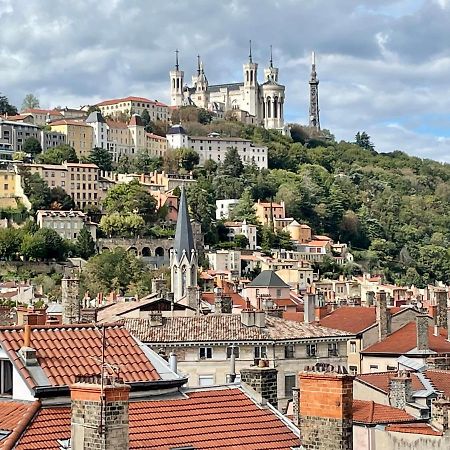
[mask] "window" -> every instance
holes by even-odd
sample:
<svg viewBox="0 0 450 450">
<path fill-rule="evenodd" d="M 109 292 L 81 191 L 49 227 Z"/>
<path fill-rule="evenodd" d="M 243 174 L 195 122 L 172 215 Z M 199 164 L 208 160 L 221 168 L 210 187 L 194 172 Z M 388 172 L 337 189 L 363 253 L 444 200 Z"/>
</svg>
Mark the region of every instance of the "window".
<svg viewBox="0 0 450 450">
<path fill-rule="evenodd" d="M 235 346 L 231 347 L 227 347 L 227 359 L 231 358 L 231 355 L 234 353 L 236 359 L 239 358 L 239 347 Z"/>
<path fill-rule="evenodd" d="M 351 375 L 356 375 L 357 373 L 357 366 L 349 366 L 349 370 Z"/>
<path fill-rule="evenodd" d="M 212 353 L 213 355 L 212 347 L 200 347 L 199 351 L 199 355 L 200 359 L 212 359 Z"/>
<path fill-rule="evenodd" d="M 295 386 L 296 388 L 296 376 L 295 374 L 291 374 L 289 375 L 285 375 L 285 397 L 290 398 L 292 398 L 292 391 Z"/>
<path fill-rule="evenodd" d="M 317 344 L 307 344 L 306 347 L 307 356 L 310 357 L 315 357 L 317 353 Z"/>
<path fill-rule="evenodd" d="M 259 347 L 254 347 L 254 358 L 257 359 L 262 359 L 267 358 L 267 347 L 265 346 L 257 346 Z"/>
<path fill-rule="evenodd" d="M 387 369 L 387 371 L 397 371 L 397 367 L 393 366 L 389 366 L 388 364 Z"/>
<path fill-rule="evenodd" d="M 329 343 L 328 346 L 328 356 L 338 356 L 338 343 Z"/>
<path fill-rule="evenodd" d="M 214 375 L 199 375 L 199 386 L 210 386 L 214 385 Z"/>
<path fill-rule="evenodd" d="M 9 187 L 8 184 L 4 184 L 4 190 L 8 190 Z"/>
<path fill-rule="evenodd" d="M 282 297 L 281 296 L 281 291 L 282 293 L 281 289 L 277 289 L 276 292 L 277 299 L 278 298 Z"/>
<path fill-rule="evenodd" d="M 374 373 L 378 372 L 378 365 L 370 365 L 370 373 Z"/>
<path fill-rule="evenodd" d="M 287 359 L 291 359 L 295 357 L 295 347 L 293 344 L 289 344 L 284 347 L 284 352 L 286 360 Z"/>
<path fill-rule="evenodd" d="M 350 353 L 355 353 L 357 352 L 356 348 L 357 350 L 356 342 L 354 341 L 350 341 Z"/>
<path fill-rule="evenodd" d="M 12 363 L 8 360 L 0 360 L 0 395 L 12 395 L 13 381 L 12 367 Z"/>
</svg>

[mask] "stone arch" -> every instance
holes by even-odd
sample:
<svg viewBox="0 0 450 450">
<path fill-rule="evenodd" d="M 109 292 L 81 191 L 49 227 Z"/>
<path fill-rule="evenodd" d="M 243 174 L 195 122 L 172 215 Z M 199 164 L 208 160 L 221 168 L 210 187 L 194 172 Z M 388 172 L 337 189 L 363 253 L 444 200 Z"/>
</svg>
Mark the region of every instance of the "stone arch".
<svg viewBox="0 0 450 450">
<path fill-rule="evenodd" d="M 163 247 L 157 247 L 155 250 L 155 256 L 164 257 L 165 252 Z"/>
<path fill-rule="evenodd" d="M 143 246 L 141 253 L 143 257 L 150 257 L 151 255 L 151 249 L 149 247 L 145 246 L 144 248 Z"/>
<path fill-rule="evenodd" d="M 101 251 L 104 252 L 108 252 L 110 251 L 109 247 L 104 246 L 104 247 L 101 248 Z"/>
<path fill-rule="evenodd" d="M 138 255 L 138 251 L 136 247 L 132 246 L 128 248 L 127 251 L 128 252 L 133 253 L 137 256 Z"/>
</svg>

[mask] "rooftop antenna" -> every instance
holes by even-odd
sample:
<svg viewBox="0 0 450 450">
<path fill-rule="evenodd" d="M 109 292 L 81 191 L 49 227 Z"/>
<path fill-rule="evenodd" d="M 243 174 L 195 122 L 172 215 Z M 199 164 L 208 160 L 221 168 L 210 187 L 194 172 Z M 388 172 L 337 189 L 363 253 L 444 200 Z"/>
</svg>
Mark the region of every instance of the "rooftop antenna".
<svg viewBox="0 0 450 450">
<path fill-rule="evenodd" d="M 176 62 L 175 67 L 178 72 L 179 69 L 179 62 L 178 58 L 179 50 L 177 49 L 175 50 L 176 58 Z"/>
<path fill-rule="evenodd" d="M 249 40 L 249 62 L 252 63 L 252 42 L 253 41 Z"/>
</svg>

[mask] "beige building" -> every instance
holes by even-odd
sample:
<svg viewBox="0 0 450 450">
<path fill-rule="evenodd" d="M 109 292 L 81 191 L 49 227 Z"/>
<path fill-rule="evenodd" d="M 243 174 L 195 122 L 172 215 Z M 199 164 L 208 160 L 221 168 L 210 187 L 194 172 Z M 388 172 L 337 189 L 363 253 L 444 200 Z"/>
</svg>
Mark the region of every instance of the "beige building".
<svg viewBox="0 0 450 450">
<path fill-rule="evenodd" d="M 281 203 L 269 202 L 264 202 L 259 199 L 255 206 L 256 216 L 263 225 L 269 225 L 272 220 L 279 219 L 286 219 L 285 210 L 285 205 L 283 200 Z"/>
<path fill-rule="evenodd" d="M 64 118 L 60 111 L 55 109 L 49 110 L 51 109 L 28 108 L 20 113 L 25 114 L 32 116 L 34 125 L 44 126 L 53 121 L 60 120 Z"/>
<path fill-rule="evenodd" d="M 167 142 L 167 138 L 151 133 L 146 133 L 146 148 L 150 155 L 156 157 L 164 157 L 167 151 L 168 146 Z"/>
<path fill-rule="evenodd" d="M 161 102 L 142 97 L 128 96 L 130 97 L 107 100 L 97 104 L 103 116 L 116 117 L 121 113 L 131 116 L 133 114 L 142 115 L 143 111 L 147 110 L 152 121 L 160 120 L 163 121 L 168 121 L 168 106 Z"/>
<path fill-rule="evenodd" d="M 44 210 L 39 210 L 37 213 L 37 217 L 36 221 L 40 228 L 47 228 L 52 229 L 58 233 L 63 238 L 69 240 L 75 240 L 83 227 L 86 226 L 92 237 L 96 241 L 96 225 L 90 222 L 85 214 L 80 211 L 66 211 Z"/>
<path fill-rule="evenodd" d="M 76 153 L 79 158 L 88 157 L 93 147 L 93 128 L 81 121 L 70 119 L 63 119 L 50 123 L 51 130 L 57 132 L 64 134 L 66 137 L 66 143 L 75 149 Z"/>
</svg>

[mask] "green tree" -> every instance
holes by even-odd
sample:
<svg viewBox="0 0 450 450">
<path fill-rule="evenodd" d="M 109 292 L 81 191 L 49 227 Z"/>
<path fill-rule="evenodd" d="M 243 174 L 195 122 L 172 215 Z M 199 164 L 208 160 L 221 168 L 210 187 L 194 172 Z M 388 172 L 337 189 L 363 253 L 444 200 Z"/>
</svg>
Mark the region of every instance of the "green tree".
<svg viewBox="0 0 450 450">
<path fill-rule="evenodd" d="M 71 210 L 75 209 L 75 203 L 71 196 L 67 194 L 67 193 L 63 188 L 58 186 L 51 189 L 50 192 L 50 209 L 55 210 Z"/>
<path fill-rule="evenodd" d="M 195 150 L 188 148 L 181 148 L 177 150 L 177 154 L 179 162 L 179 166 L 183 168 L 187 171 L 192 171 L 197 164 L 198 166 L 200 160 L 199 155 Z"/>
<path fill-rule="evenodd" d="M 367 150 L 373 151 L 375 150 L 375 146 L 373 144 L 370 140 L 370 136 L 364 131 L 360 132 L 358 132 L 355 137 L 355 143 L 362 148 L 366 149 Z"/>
<path fill-rule="evenodd" d="M 21 245 L 20 252 L 24 257 L 28 259 L 39 260 L 46 258 L 46 246 L 44 238 L 45 237 L 28 234 L 25 234 L 22 241 Z"/>
<path fill-rule="evenodd" d="M 244 170 L 244 166 L 240 157 L 238 151 L 236 147 L 232 147 L 227 150 L 223 163 L 221 167 L 221 172 L 225 175 L 232 177 L 237 177 L 241 176 Z"/>
<path fill-rule="evenodd" d="M 234 220 L 241 221 L 246 220 L 248 224 L 255 224 L 255 225 L 259 223 L 256 216 L 255 205 L 250 189 L 246 189 L 243 193 L 237 204 L 232 209 L 229 215 L 230 220 Z"/>
<path fill-rule="evenodd" d="M 198 111 L 198 122 L 205 125 L 211 123 L 213 116 L 213 115 L 210 111 L 206 110 L 203 108 L 199 108 Z"/>
<path fill-rule="evenodd" d="M 113 159 L 111 153 L 106 149 L 99 147 L 94 147 L 91 151 L 89 157 L 89 162 L 97 165 L 100 170 L 107 171 L 112 171 L 113 167 Z"/>
<path fill-rule="evenodd" d="M 101 112 L 100 108 L 96 105 L 91 105 L 88 108 L 87 113 L 88 117 L 92 112 L 98 111 L 96 112 Z"/>
<path fill-rule="evenodd" d="M 145 225 L 144 219 L 137 214 L 131 213 L 113 212 L 102 217 L 100 223 L 100 227 L 108 236 L 135 237 L 141 233 Z"/>
<path fill-rule="evenodd" d="M 0 114 L 5 115 L 3 114 L 13 115 L 17 115 L 18 111 L 16 107 L 10 104 L 8 98 L 0 93 Z"/>
<path fill-rule="evenodd" d="M 213 223 L 215 219 L 215 198 L 212 193 L 210 185 L 204 185 L 198 182 L 188 187 L 186 192 L 191 218 L 200 223 L 203 232 L 207 235 L 211 232 Z M 206 240 L 210 238 L 210 236 L 205 236 Z"/>
<path fill-rule="evenodd" d="M 96 253 L 96 246 L 91 234 L 87 228 L 84 225 L 78 234 L 76 240 L 75 244 L 76 252 L 77 256 L 87 260 Z"/>
<path fill-rule="evenodd" d="M 78 162 L 78 158 L 75 150 L 69 145 L 64 144 L 62 145 L 47 149 L 47 150 L 39 155 L 37 159 L 39 163 L 48 164 L 54 164 L 59 165 L 66 161 L 71 163 Z"/>
<path fill-rule="evenodd" d="M 32 237 L 38 241 L 42 240 L 44 244 L 44 259 L 52 259 L 61 260 L 65 259 L 65 257 L 67 250 L 66 245 L 64 240 L 55 230 L 47 228 L 40 228 Z"/>
<path fill-rule="evenodd" d="M 118 211 L 122 214 L 136 214 L 142 217 L 145 223 L 152 223 L 156 218 L 156 209 L 157 203 L 154 197 L 141 186 L 137 180 L 130 181 L 132 182 L 118 184 L 110 189 L 109 189 L 103 202 L 103 206 L 108 215 Z"/>
<path fill-rule="evenodd" d="M 143 121 L 144 126 L 146 126 L 150 123 L 151 119 L 149 113 L 146 109 L 144 109 L 141 115 L 142 123 Z"/>
<path fill-rule="evenodd" d="M 240 249 L 244 249 L 248 248 L 249 244 L 249 240 L 248 239 L 245 235 L 241 234 L 238 234 L 234 236 L 234 246 Z"/>
<path fill-rule="evenodd" d="M 40 108 L 40 104 L 39 99 L 33 94 L 31 93 L 26 95 L 22 103 L 22 107 L 21 110 L 23 111 L 27 109 L 31 109 Z"/>
<path fill-rule="evenodd" d="M 22 242 L 22 234 L 21 230 L 17 229 L 9 228 L 0 228 L 0 258 L 8 260 L 15 259 L 19 253 Z"/>
<path fill-rule="evenodd" d="M 26 154 L 30 154 L 34 157 L 42 152 L 42 147 L 40 143 L 36 138 L 32 137 L 28 137 L 25 141 L 23 145 L 22 149 Z"/>
<path fill-rule="evenodd" d="M 51 195 L 51 191 L 47 184 L 37 173 L 31 174 L 28 172 L 23 172 L 23 186 L 24 192 L 27 196 L 31 204 L 34 211 L 41 209 L 48 209 L 50 206 L 52 198 Z"/>
</svg>

